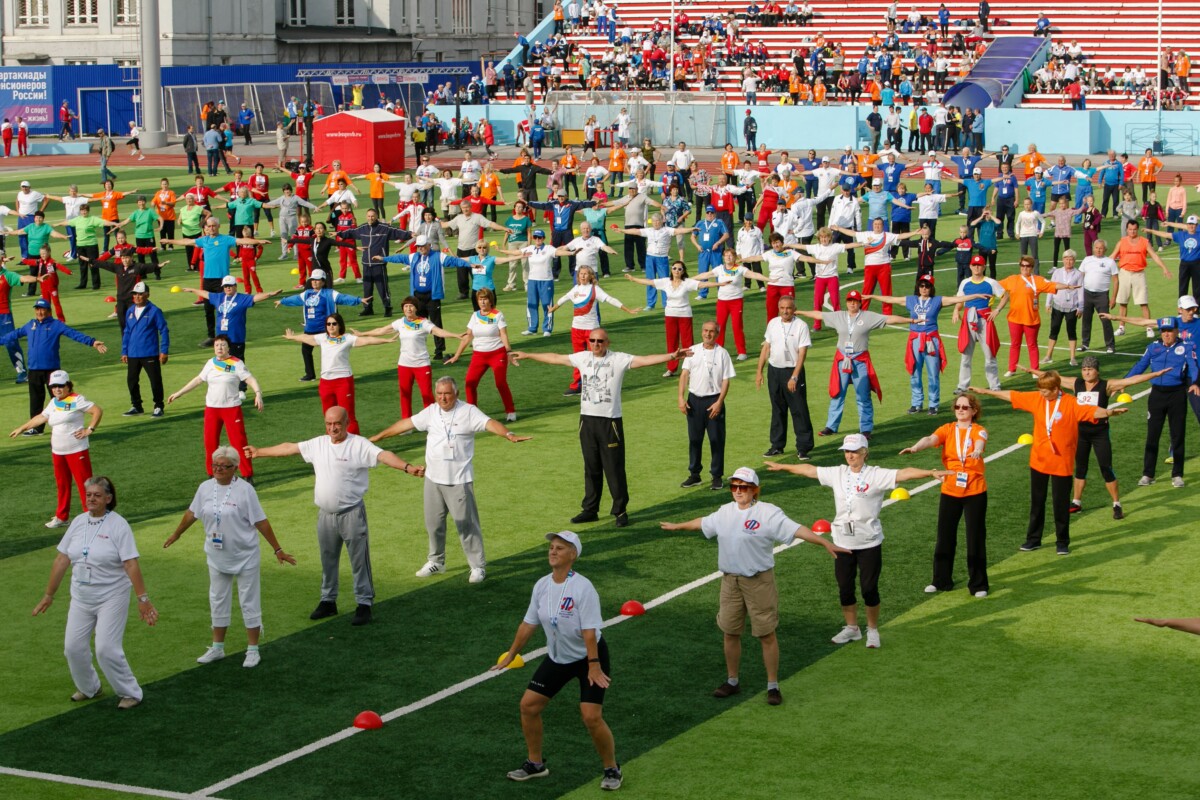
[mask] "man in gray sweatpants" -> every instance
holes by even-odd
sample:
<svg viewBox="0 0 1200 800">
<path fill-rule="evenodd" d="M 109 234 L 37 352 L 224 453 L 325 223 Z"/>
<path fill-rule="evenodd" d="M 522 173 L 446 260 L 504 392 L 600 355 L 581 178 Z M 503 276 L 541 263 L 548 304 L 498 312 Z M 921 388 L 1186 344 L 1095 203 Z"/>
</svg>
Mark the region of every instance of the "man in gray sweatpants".
<svg viewBox="0 0 1200 800">
<path fill-rule="evenodd" d="M 300 456 L 314 467 L 315 479 L 314 501 L 318 508 L 317 537 L 322 566 L 321 600 L 309 619 L 317 620 L 337 614 L 338 574 L 342 546 L 344 542 L 351 564 L 357 608 L 351 624 L 357 626 L 371 622 L 374 593 L 370 561 L 367 519 L 364 496 L 369 487 L 368 470 L 382 464 L 417 477 L 424 475 L 424 468 L 404 461 L 397 456 L 374 445 L 364 438 L 347 432 L 348 412 L 340 406 L 332 406 L 324 414 L 326 435 L 298 443 L 287 443 L 261 448 L 246 446 L 243 451 L 247 458 Z"/>
<path fill-rule="evenodd" d="M 459 400 L 457 386 L 453 378 L 444 375 L 435 383 L 435 404 L 426 407 L 416 415 L 401 420 L 371 438 L 372 443 L 413 430 L 427 432 L 424 501 L 424 512 L 429 541 L 428 561 L 415 575 L 422 578 L 445 571 L 446 518 L 453 517 L 470 568 L 469 583 L 480 583 L 486 578 L 486 565 L 480 521 L 473 488 L 474 435 L 486 431 L 515 443 L 528 440 L 509 431 L 505 425 L 490 418 L 474 405 Z"/>
</svg>

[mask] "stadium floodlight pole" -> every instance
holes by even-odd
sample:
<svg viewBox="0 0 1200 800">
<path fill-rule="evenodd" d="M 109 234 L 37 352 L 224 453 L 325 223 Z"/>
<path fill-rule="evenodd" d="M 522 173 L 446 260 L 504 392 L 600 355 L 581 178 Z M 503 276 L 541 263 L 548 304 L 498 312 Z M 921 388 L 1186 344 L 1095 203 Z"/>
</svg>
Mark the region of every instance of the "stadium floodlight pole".
<svg viewBox="0 0 1200 800">
<path fill-rule="evenodd" d="M 675 19 L 675 0 L 671 0 L 670 7 L 670 15 L 667 28 L 670 32 L 670 49 L 668 69 L 669 73 L 669 91 L 673 93 L 675 90 L 674 65 L 674 61 L 676 42 Z"/>
<path fill-rule="evenodd" d="M 159 42 L 160 33 L 158 0 L 143 0 L 140 9 L 140 59 L 141 93 L 143 117 L 142 122 L 141 145 L 145 148 L 161 148 L 166 145 L 161 80 L 161 62 Z"/>
<path fill-rule="evenodd" d="M 303 148 L 303 156 L 308 169 L 312 169 L 315 164 L 313 150 L 313 124 L 315 108 L 311 94 L 311 78 L 305 77 L 305 101 L 302 113 L 305 129 Z"/>
</svg>

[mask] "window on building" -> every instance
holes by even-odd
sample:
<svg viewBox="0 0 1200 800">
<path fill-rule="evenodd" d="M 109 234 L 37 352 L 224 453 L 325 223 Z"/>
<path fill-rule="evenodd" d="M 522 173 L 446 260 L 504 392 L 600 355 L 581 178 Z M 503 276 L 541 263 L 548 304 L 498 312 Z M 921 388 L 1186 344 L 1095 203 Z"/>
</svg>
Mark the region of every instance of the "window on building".
<svg viewBox="0 0 1200 800">
<path fill-rule="evenodd" d="M 17 13 L 17 27 L 40 27 L 49 25 L 49 0 L 18 0 Z"/>
<path fill-rule="evenodd" d="M 89 66 L 98 64 L 98 59 L 64 59 L 64 65 L 71 66 Z"/>
<path fill-rule="evenodd" d="M 307 25 L 307 0 L 289 0 L 288 6 L 289 8 L 288 25 L 294 27 L 302 27 Z"/>
<path fill-rule="evenodd" d="M 98 0 L 66 0 L 65 24 L 69 26 L 83 26 L 98 25 Z"/>
<path fill-rule="evenodd" d="M 456 34 L 465 34 L 471 32 L 471 0 L 453 0 L 452 12 L 453 32 Z"/>
<path fill-rule="evenodd" d="M 140 0 L 115 0 L 115 24 L 119 26 L 133 26 L 139 23 Z"/>
<path fill-rule="evenodd" d="M 130 58 L 124 59 L 114 59 L 114 64 L 120 68 L 131 69 L 137 69 L 140 63 L 138 59 Z"/>
<path fill-rule="evenodd" d="M 335 5 L 335 24 L 341 26 L 355 26 L 354 0 L 336 0 Z"/>
</svg>

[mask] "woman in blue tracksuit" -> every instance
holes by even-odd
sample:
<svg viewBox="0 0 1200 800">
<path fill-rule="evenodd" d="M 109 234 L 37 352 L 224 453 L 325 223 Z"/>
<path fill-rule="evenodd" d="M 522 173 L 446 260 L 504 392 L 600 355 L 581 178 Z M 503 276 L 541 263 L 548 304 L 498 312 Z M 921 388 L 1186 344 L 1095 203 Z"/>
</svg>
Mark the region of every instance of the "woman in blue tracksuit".
<svg viewBox="0 0 1200 800">
<path fill-rule="evenodd" d="M 362 298 L 345 294 L 326 288 L 327 276 L 323 269 L 314 269 L 309 278 L 309 288 L 299 294 L 286 297 L 275 302 L 275 306 L 298 306 L 303 308 L 303 332 L 310 335 L 325 332 L 325 319 L 336 312 L 336 306 L 343 305 L 350 306 L 363 304 Z M 313 346 L 302 343 L 301 348 L 306 373 L 299 379 L 302 383 L 314 381 L 316 377 L 313 356 Z"/>
</svg>

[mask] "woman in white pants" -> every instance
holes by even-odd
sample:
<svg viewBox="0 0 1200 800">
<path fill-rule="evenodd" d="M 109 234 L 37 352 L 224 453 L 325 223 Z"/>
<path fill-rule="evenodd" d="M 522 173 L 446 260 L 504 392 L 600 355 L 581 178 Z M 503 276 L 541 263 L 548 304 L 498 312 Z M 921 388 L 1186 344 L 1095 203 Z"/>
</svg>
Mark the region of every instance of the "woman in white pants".
<svg viewBox="0 0 1200 800">
<path fill-rule="evenodd" d="M 278 562 L 295 564 L 295 558 L 283 551 L 261 506 L 253 486 L 236 475 L 240 455 L 234 447 L 224 446 L 215 449 L 211 456 L 213 477 L 201 484 L 175 531 L 164 543 L 164 549 L 170 547 L 195 521 L 200 520 L 205 534 L 204 545 L 210 576 L 209 596 L 213 635 L 212 644 L 196 662 L 206 664 L 225 658 L 225 640 L 231 616 L 233 582 L 237 580 L 239 601 L 248 638 L 248 648 L 242 667 L 252 668 L 260 664 L 259 641 L 262 630 L 260 583 L 260 553 L 257 534 L 261 533 L 270 545 Z"/>
<path fill-rule="evenodd" d="M 64 651 L 77 691 L 69 698 L 75 702 L 97 698 L 102 692 L 100 679 L 93 665 L 90 641 L 94 631 L 96 659 L 119 699 L 118 709 L 125 710 L 140 705 L 143 693 L 127 662 L 123 648 L 123 637 L 127 620 L 131 585 L 137 597 L 139 617 L 150 626 L 155 625 L 158 615 L 148 596 L 138 562 L 139 556 L 131 528 L 123 517 L 113 513 L 117 503 L 115 488 L 106 476 L 93 476 L 84 483 L 87 512 L 75 518 L 60 542 L 45 593 L 32 612 L 34 617 L 48 610 L 68 568 L 72 566 L 71 601 L 67 615 Z"/>
</svg>

